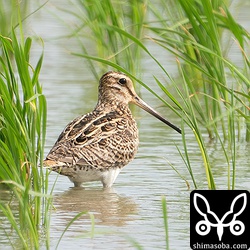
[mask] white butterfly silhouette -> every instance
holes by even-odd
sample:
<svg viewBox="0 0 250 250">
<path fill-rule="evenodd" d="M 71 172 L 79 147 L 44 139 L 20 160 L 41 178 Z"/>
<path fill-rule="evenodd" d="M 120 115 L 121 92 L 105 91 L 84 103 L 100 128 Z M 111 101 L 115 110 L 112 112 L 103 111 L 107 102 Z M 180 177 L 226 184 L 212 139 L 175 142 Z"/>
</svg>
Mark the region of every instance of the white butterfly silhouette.
<svg viewBox="0 0 250 250">
<path fill-rule="evenodd" d="M 213 227 L 217 227 L 217 233 L 219 240 L 220 241 L 221 241 L 223 233 L 224 233 L 224 227 L 230 227 L 230 231 L 232 234 L 237 236 L 242 234 L 245 229 L 245 225 L 241 222 L 243 221 L 236 220 L 236 217 L 241 214 L 244 210 L 246 206 L 247 202 L 247 197 L 246 193 L 239 194 L 239 195 L 235 197 L 231 204 L 230 209 L 229 211 L 225 213 L 221 219 L 219 219 L 217 215 L 212 211 L 210 210 L 210 206 L 206 198 L 202 195 L 198 193 L 195 193 L 194 196 L 193 200 L 194 206 L 197 212 L 204 217 L 204 220 L 199 221 L 196 225 L 195 229 L 198 234 L 203 236 L 208 234 L 211 230 L 211 226 Z M 243 198 L 243 204 L 240 210 L 239 211 L 234 213 L 234 207 L 237 201 L 242 198 Z M 201 211 L 202 210 L 198 207 L 197 200 L 201 198 L 204 202 L 206 207 L 206 211 L 205 213 Z M 233 216 L 232 220 L 228 223 L 223 223 L 229 214 L 233 214 Z M 207 214 L 209 214 L 214 217 L 217 223 L 212 223 L 208 218 Z"/>
</svg>

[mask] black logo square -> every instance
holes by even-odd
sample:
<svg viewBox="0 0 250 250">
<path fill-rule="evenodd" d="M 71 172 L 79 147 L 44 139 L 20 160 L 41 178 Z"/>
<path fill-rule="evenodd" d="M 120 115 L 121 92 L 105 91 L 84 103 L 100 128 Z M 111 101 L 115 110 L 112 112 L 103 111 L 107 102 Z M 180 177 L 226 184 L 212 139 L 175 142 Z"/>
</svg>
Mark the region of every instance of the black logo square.
<svg viewBox="0 0 250 250">
<path fill-rule="evenodd" d="M 250 196 L 248 191 L 244 190 L 193 190 L 190 195 L 190 245 L 191 249 L 250 249 Z"/>
</svg>

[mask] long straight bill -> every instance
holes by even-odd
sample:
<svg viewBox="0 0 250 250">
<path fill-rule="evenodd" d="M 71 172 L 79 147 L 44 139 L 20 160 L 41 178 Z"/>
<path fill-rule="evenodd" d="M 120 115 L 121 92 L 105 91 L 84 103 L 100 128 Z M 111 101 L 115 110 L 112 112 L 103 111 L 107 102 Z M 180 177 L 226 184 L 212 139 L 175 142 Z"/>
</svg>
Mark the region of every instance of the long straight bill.
<svg viewBox="0 0 250 250">
<path fill-rule="evenodd" d="M 134 103 L 144 110 L 152 115 L 175 130 L 179 133 L 181 134 L 182 133 L 180 128 L 179 128 L 164 118 L 157 112 L 141 99 L 137 96 L 133 99 L 135 99 Z"/>
</svg>

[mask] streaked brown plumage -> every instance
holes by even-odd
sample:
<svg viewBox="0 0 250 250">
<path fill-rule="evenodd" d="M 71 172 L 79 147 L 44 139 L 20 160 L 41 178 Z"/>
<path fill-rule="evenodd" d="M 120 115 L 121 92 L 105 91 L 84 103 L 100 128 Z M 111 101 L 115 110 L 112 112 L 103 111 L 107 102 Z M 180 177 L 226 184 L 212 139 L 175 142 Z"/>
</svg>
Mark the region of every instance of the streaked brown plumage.
<svg viewBox="0 0 250 250">
<path fill-rule="evenodd" d="M 140 99 L 135 92 L 131 79 L 122 73 L 110 71 L 103 75 L 100 80 L 98 102 L 95 108 L 92 112 L 77 118 L 67 125 L 52 148 L 44 161 L 44 166 L 63 175 L 68 176 L 75 186 L 80 186 L 83 182 L 96 181 L 101 181 L 104 187 L 111 187 L 122 168 L 130 162 L 136 154 L 139 142 L 137 126 L 129 108 L 128 104 L 133 103 L 139 106 L 165 123 L 173 128 L 178 132 L 181 133 L 179 129 L 167 121 Z"/>
</svg>

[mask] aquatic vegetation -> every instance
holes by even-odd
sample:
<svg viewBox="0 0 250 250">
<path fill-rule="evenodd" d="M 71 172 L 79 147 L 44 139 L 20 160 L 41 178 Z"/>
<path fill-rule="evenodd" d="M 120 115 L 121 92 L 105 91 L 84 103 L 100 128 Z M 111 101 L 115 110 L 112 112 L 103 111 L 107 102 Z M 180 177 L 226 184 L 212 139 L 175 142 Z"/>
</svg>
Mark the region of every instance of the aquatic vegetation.
<svg viewBox="0 0 250 250">
<path fill-rule="evenodd" d="M 0 0 L 0 33 L 1 35 L 6 36 L 10 35 L 12 28 L 17 26 L 19 22 L 20 14 L 21 12 L 24 17 L 28 10 L 29 6 L 29 2 L 27 0 L 21 1 L 18 4 L 16 0 L 4 1 L 6 0 Z"/>
<path fill-rule="evenodd" d="M 178 149 L 189 171 L 195 187 L 197 187 L 188 152 L 188 146 L 185 142 L 185 132 L 190 128 L 199 147 L 205 170 L 208 186 L 211 190 L 216 188 L 209 156 L 204 141 L 204 127 L 209 138 L 218 140 L 221 144 L 228 167 L 228 188 L 234 188 L 236 171 L 235 145 L 243 136 L 248 142 L 250 133 L 249 122 L 249 60 L 247 53 L 249 42 L 249 34 L 234 18 L 228 8 L 228 4 L 218 1 L 202 1 L 196 0 L 190 1 L 181 0 L 177 1 L 161 1 L 157 4 L 140 1 L 145 11 L 143 17 L 134 24 L 144 30 L 139 36 L 134 34 L 126 27 L 121 26 L 113 22 L 99 22 L 98 18 L 91 19 L 89 15 L 82 15 L 84 22 L 74 35 L 78 36 L 80 31 L 89 28 L 94 24 L 104 32 L 114 34 L 109 36 L 109 45 L 117 41 L 117 36 L 120 37 L 120 46 L 115 55 L 119 57 L 121 51 L 127 49 L 128 43 L 134 46 L 144 54 L 143 59 L 151 58 L 168 81 L 163 83 L 155 76 L 155 81 L 166 95 L 164 99 L 160 93 L 156 93 L 146 84 L 139 80 L 128 65 L 112 60 L 113 53 L 105 49 L 105 54 L 97 53 L 89 54 L 84 49 L 82 53 L 72 53 L 78 56 L 84 57 L 93 65 L 94 61 L 124 72 L 145 87 L 180 117 L 183 122 L 183 138 L 184 150 Z M 179 76 L 175 78 L 171 77 L 160 61 L 146 46 L 150 43 L 158 44 L 159 50 L 171 52 L 176 58 L 177 66 L 179 70 Z M 227 55 L 228 48 L 223 43 L 225 35 L 232 43 L 237 44 L 239 52 L 242 57 L 242 65 L 237 65 L 230 60 Z M 119 18 L 127 13 L 124 6 L 122 16 L 119 11 L 112 14 Z M 100 9 L 91 9 L 92 16 L 98 16 Z M 89 5 L 81 5 L 83 13 L 88 10 Z M 135 57 L 124 57 L 124 61 L 133 64 L 130 59 Z M 101 37 L 92 32 L 90 33 L 99 41 Z M 109 20 L 109 13 L 106 13 L 105 20 Z M 98 49 L 104 48 L 96 43 Z M 225 149 L 225 139 L 228 143 Z M 81 44 L 84 46 L 84 39 Z"/>
<path fill-rule="evenodd" d="M 77 19 L 77 28 L 68 27 L 71 33 L 66 36 L 77 38 L 81 44 L 81 48 L 85 55 L 90 55 L 93 48 L 94 49 L 93 53 L 99 58 L 105 59 L 127 69 L 133 76 L 140 72 L 141 64 L 141 49 L 129 38 L 125 36 L 120 32 L 113 28 L 114 27 L 125 31 L 132 36 L 138 39 L 143 39 L 144 29 L 144 21 L 147 11 L 147 6 L 146 1 L 140 1 L 132 0 L 124 2 L 125 1 L 115 1 L 109 0 L 105 1 L 91 0 L 80 0 L 76 3 L 71 3 L 76 7 L 69 10 L 67 9 L 62 9 L 63 11 L 75 16 Z M 98 64 L 98 68 L 91 60 L 88 61 L 90 69 L 97 80 L 99 80 L 100 75 L 108 71 L 109 68 L 107 64 L 103 63 Z M 92 44 L 91 49 L 89 49 L 89 42 Z"/>
<path fill-rule="evenodd" d="M 0 81 L 0 151 L 0 185 L 4 185 L 8 187 L 9 193 L 9 200 L 0 204 L 0 209 L 9 221 L 19 241 L 16 241 L 25 248 L 29 248 L 38 249 L 40 242 L 40 228 L 49 224 L 50 198 L 47 194 L 48 176 L 43 173 L 42 168 L 38 162 L 42 162 L 46 130 L 46 117 L 47 113 L 45 96 L 43 95 L 41 86 L 38 79 L 42 63 L 43 55 L 40 56 L 35 67 L 32 67 L 29 62 L 29 55 L 32 42 L 32 38 L 22 39 L 25 43 L 19 42 L 13 30 L 10 37 L 0 36 L 2 54 L 0 58 L 0 66 L 1 70 Z M 10 243 L 14 244 L 11 239 L 12 230 L 4 228 L 7 235 L 10 239 Z M 16 214 L 16 207 L 20 211 Z M 46 208 L 45 212 L 42 211 Z"/>
<path fill-rule="evenodd" d="M 82 53 L 71 53 L 86 59 L 95 77 L 99 78 L 100 74 L 110 69 L 115 69 L 123 72 L 148 90 L 179 118 L 182 129 L 183 148 L 177 148 L 190 175 L 182 178 L 192 180 L 193 188 L 198 188 L 198 181 L 192 166 L 189 146 L 186 142 L 187 135 L 193 134 L 193 138 L 200 150 L 200 158 L 203 163 L 208 188 L 215 189 L 217 184 L 213 173 L 220 166 L 212 165 L 205 138 L 218 142 L 221 146 L 227 166 L 227 182 L 223 185 L 229 189 L 235 189 L 237 170 L 237 146 L 241 140 L 250 141 L 249 52 L 249 33 L 239 24 L 230 11 L 228 2 L 216 0 L 172 0 L 153 3 L 149 1 L 88 1 L 78 0 L 77 9 L 63 10 L 77 18 L 77 28 L 70 30 L 68 36 L 79 40 L 82 49 Z M 25 38 L 19 6 L 13 13 L 17 13 L 16 17 L 3 15 L 3 3 L 0 7 L 1 26 L 0 45 L 0 185 L 7 187 L 10 199 L 0 202 L 0 211 L 11 225 L 4 229 L 11 245 L 18 245 L 25 249 L 39 249 L 45 240 L 46 248 L 50 249 L 50 215 L 52 203 L 48 188 L 48 173 L 44 173 L 40 164 L 43 160 L 47 113 L 46 100 L 39 82 L 39 76 L 42 65 L 43 55 L 38 58 L 36 65 L 31 65 L 29 60 L 32 43 L 32 38 Z M 154 84 L 160 87 L 158 93 L 141 80 L 140 67 L 147 58 L 158 70 Z M 179 75 L 172 76 L 161 61 L 149 47 L 153 44 L 162 53 L 169 52 L 175 57 Z M 166 234 L 166 248 L 169 249 L 166 201 L 162 199 L 163 221 Z M 238 63 L 232 61 L 229 54 L 231 45 L 235 45 L 240 58 Z M 75 216 L 68 224 L 58 242 L 58 246 L 69 226 L 85 212 Z M 94 220 L 92 216 L 92 233 L 94 234 Z M 11 1 L 13 9 L 16 1 Z M 138 249 L 143 248 L 136 242 Z M 20 25 L 18 30 L 12 28 Z"/>
<path fill-rule="evenodd" d="M 191 128 L 200 147 L 206 172 L 208 183 L 208 187 L 214 189 L 215 185 L 208 154 L 205 146 L 201 128 L 206 128 L 209 137 L 219 140 L 224 149 L 225 159 L 228 165 L 228 188 L 234 189 L 236 169 L 235 147 L 237 140 L 243 137 L 248 141 L 249 137 L 249 95 L 248 93 L 250 84 L 249 77 L 249 60 L 247 56 L 247 51 L 250 37 L 248 32 L 234 19 L 227 6 L 221 1 L 192 1 L 191 4 L 186 1 L 180 0 L 171 5 L 173 8 L 165 8 L 168 12 L 170 18 L 168 22 L 161 22 L 158 12 L 154 12 L 158 20 L 159 27 L 148 24 L 149 29 L 153 31 L 155 35 L 152 40 L 176 56 L 180 74 L 180 80 L 171 80 L 176 90 L 178 106 L 183 113 L 184 122 Z M 224 34 L 232 43 L 236 43 L 242 56 L 242 65 L 237 65 L 228 58 L 227 52 L 228 50 L 223 39 L 225 39 Z M 173 97 L 173 93 L 170 94 L 165 85 L 158 82 L 161 87 L 169 97 Z M 226 139 L 228 142 L 228 149 L 224 148 Z M 230 173 L 232 169 L 232 177 Z"/>
</svg>

